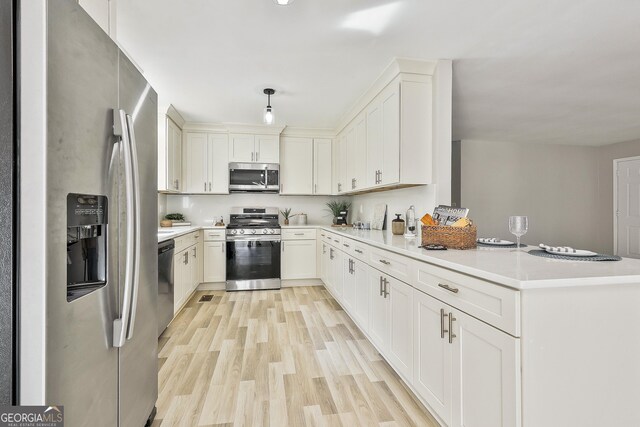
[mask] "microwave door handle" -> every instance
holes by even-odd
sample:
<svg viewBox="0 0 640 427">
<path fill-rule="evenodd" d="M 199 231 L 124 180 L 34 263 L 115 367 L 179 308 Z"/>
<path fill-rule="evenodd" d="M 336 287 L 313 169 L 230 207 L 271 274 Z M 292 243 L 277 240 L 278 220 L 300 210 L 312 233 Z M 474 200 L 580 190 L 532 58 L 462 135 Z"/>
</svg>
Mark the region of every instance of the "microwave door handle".
<svg viewBox="0 0 640 427">
<path fill-rule="evenodd" d="M 126 225 L 126 253 L 124 271 L 124 286 L 122 306 L 120 313 L 121 317 L 113 320 L 113 347 L 122 347 L 124 344 L 130 318 L 131 298 L 133 282 L 134 270 L 133 262 L 134 252 L 135 219 L 134 214 L 134 198 L 131 153 L 129 147 L 130 143 L 127 129 L 127 124 L 126 113 L 122 110 L 117 110 L 117 116 L 114 110 L 114 134 L 121 137 L 120 146 L 124 165 L 125 187 Z"/>
<path fill-rule="evenodd" d="M 140 258 L 141 236 L 140 194 L 140 187 L 139 168 L 136 143 L 133 121 L 131 116 L 127 114 L 127 129 L 129 133 L 133 181 L 134 199 L 134 214 L 135 234 L 134 241 L 135 245 L 134 250 L 134 270 L 132 296 L 129 322 L 127 336 L 129 340 L 133 337 L 133 334 L 137 309 L 138 296 L 140 284 L 139 275 L 140 277 Z"/>
</svg>

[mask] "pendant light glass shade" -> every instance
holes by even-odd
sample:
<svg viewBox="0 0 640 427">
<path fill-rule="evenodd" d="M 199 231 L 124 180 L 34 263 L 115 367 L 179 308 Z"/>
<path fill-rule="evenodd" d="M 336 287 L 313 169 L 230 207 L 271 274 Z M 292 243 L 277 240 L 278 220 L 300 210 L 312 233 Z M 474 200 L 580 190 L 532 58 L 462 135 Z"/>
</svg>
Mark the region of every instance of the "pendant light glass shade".
<svg viewBox="0 0 640 427">
<path fill-rule="evenodd" d="M 270 97 L 275 93 L 275 89 L 267 88 L 262 91 L 268 96 L 268 101 L 266 106 L 263 112 L 263 120 L 264 124 L 268 125 L 272 125 L 275 121 L 275 115 L 273 109 L 270 104 Z"/>
<path fill-rule="evenodd" d="M 274 112 L 272 107 L 269 106 L 264 108 L 263 119 L 264 124 L 270 125 L 274 123 L 275 121 L 275 117 Z"/>
</svg>

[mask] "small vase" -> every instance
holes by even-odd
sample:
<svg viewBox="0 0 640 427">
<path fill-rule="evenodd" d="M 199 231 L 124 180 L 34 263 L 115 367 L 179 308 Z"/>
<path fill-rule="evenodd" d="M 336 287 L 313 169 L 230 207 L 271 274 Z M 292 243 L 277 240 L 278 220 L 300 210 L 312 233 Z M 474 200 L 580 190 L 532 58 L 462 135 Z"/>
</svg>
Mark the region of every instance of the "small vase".
<svg viewBox="0 0 640 427">
<path fill-rule="evenodd" d="M 284 219 L 284 225 L 289 225 L 289 219 Z"/>
<path fill-rule="evenodd" d="M 336 225 L 338 220 L 337 216 L 336 218 L 335 216 L 333 219 L 333 225 Z"/>
</svg>

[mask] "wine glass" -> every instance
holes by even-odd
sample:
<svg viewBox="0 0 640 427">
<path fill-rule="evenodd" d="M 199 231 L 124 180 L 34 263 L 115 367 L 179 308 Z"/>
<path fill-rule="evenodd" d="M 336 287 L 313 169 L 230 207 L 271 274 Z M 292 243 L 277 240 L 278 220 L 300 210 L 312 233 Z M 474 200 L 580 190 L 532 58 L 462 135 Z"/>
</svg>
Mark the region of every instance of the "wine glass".
<svg viewBox="0 0 640 427">
<path fill-rule="evenodd" d="M 527 233 L 528 229 L 528 216 L 509 216 L 509 231 L 516 236 L 517 242 L 517 249 L 520 250 L 520 240 L 523 235 Z"/>
</svg>

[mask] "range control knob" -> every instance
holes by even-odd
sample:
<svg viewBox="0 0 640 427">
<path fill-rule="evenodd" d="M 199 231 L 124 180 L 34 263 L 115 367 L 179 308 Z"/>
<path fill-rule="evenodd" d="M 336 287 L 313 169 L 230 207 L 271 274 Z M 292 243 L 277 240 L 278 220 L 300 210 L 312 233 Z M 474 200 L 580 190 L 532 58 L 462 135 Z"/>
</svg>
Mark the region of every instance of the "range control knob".
<svg viewBox="0 0 640 427">
<path fill-rule="evenodd" d="M 263 229 L 262 233 L 265 234 L 266 234 L 270 231 L 267 229 Z"/>
<path fill-rule="evenodd" d="M 240 229 L 239 232 L 240 234 L 244 234 L 244 230 L 242 229 Z"/>
<path fill-rule="evenodd" d="M 238 232 L 234 229 L 232 229 L 231 231 L 230 229 L 230 234 L 235 234 Z"/>
<path fill-rule="evenodd" d="M 268 231 L 272 234 L 275 234 L 276 230 L 275 232 L 275 229 L 271 229 Z"/>
<path fill-rule="evenodd" d="M 251 232 L 252 234 L 256 234 L 256 230 L 254 229 L 252 229 Z"/>
</svg>

